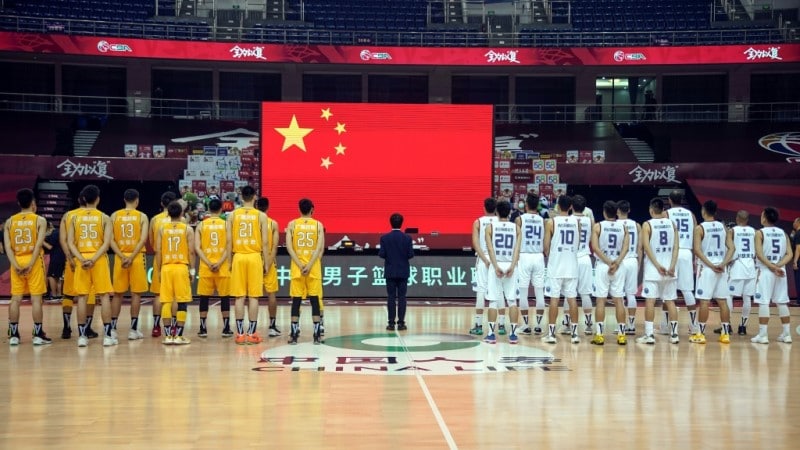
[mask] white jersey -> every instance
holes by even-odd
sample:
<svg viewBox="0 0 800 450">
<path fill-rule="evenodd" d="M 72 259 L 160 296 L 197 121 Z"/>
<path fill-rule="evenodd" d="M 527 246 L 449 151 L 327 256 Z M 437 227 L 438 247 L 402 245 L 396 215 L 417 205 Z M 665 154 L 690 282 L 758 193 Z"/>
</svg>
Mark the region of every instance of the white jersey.
<svg viewBox="0 0 800 450">
<path fill-rule="evenodd" d="M 600 229 L 599 238 L 598 238 L 600 250 L 607 258 L 614 260 L 619 257 L 622 251 L 622 246 L 625 235 L 625 229 L 623 223 L 616 221 L 610 221 L 606 220 L 599 223 Z"/>
<path fill-rule="evenodd" d="M 732 228 L 732 238 L 734 246 L 734 254 L 731 267 L 729 273 L 730 280 L 752 279 L 756 277 L 755 266 L 755 230 L 749 226 L 736 226 Z"/>
<path fill-rule="evenodd" d="M 525 213 L 520 216 L 522 240 L 520 250 L 521 253 L 543 253 L 544 224 L 544 219 L 538 214 Z"/>
<path fill-rule="evenodd" d="M 567 216 L 557 216 L 552 219 L 553 223 L 553 233 L 550 244 L 550 251 L 548 258 L 547 270 L 549 278 L 577 278 L 578 274 L 577 265 L 577 257 L 579 244 L 578 227 L 578 222 L 575 217 Z"/>
<path fill-rule="evenodd" d="M 651 231 L 649 243 L 656 260 L 662 267 L 669 268 L 672 261 L 672 254 L 676 243 L 675 228 L 669 219 L 661 218 L 656 219 L 652 219 L 648 221 Z M 644 267 L 644 280 L 661 280 L 664 278 L 658 271 L 650 258 L 645 258 Z"/>
<path fill-rule="evenodd" d="M 667 210 L 667 214 L 670 220 L 674 223 L 678 233 L 679 248 L 693 250 L 693 215 L 688 209 L 681 207 L 674 207 Z"/>
<path fill-rule="evenodd" d="M 589 215 L 577 215 L 572 215 L 580 222 L 580 237 L 578 251 L 578 257 L 587 256 L 591 255 L 590 246 L 590 240 L 592 229 L 592 221 Z"/>
<path fill-rule="evenodd" d="M 723 262 L 726 252 L 726 232 L 722 223 L 718 221 L 712 221 L 710 222 L 703 222 L 700 226 L 703 228 L 704 234 L 701 244 L 701 250 L 708 260 L 714 265 L 718 265 Z M 698 259 L 698 263 L 703 264 L 702 260 Z"/>
<path fill-rule="evenodd" d="M 629 247 L 625 259 L 637 259 L 638 257 L 637 248 L 639 239 L 637 223 L 630 219 L 624 219 L 619 221 L 627 229 L 629 237 Z"/>
<path fill-rule="evenodd" d="M 492 224 L 492 234 L 495 259 L 498 263 L 509 263 L 513 261 L 514 250 L 517 243 L 517 228 L 516 223 L 505 221 L 498 221 Z"/>
<path fill-rule="evenodd" d="M 479 233 L 479 244 L 483 252 L 486 253 L 488 252 L 486 241 L 486 227 L 488 224 L 497 222 L 497 216 L 483 216 L 478 219 Z"/>
<path fill-rule="evenodd" d="M 779 263 L 786 253 L 786 243 L 787 239 L 785 233 L 782 229 L 772 226 L 761 228 L 761 231 L 763 235 L 763 254 L 765 258 L 773 264 Z M 759 260 L 757 263 L 759 268 L 765 268 L 766 266 Z"/>
</svg>

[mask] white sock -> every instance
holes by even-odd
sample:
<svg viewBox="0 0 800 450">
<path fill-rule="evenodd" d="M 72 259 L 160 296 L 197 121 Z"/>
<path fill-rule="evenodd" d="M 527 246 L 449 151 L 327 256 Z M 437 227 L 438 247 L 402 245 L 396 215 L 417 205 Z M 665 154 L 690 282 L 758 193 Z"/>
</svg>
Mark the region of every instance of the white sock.
<svg viewBox="0 0 800 450">
<path fill-rule="evenodd" d="M 668 311 L 662 311 L 663 315 L 661 326 L 662 330 L 667 330 L 669 326 L 669 316 Z"/>
<path fill-rule="evenodd" d="M 589 327 L 592 325 L 592 314 L 590 313 L 584 313 L 585 317 L 585 324 L 588 328 Z"/>
<path fill-rule="evenodd" d="M 790 324 L 782 324 L 782 328 L 783 330 L 782 334 L 785 335 L 791 335 L 790 326 Z"/>
<path fill-rule="evenodd" d="M 635 294 L 628 294 L 626 297 L 627 302 L 626 308 L 636 308 L 637 304 Z"/>
<path fill-rule="evenodd" d="M 498 314 L 498 325 L 501 326 L 505 327 L 505 316 L 504 314 L 500 314 L 499 316 Z"/>
<path fill-rule="evenodd" d="M 764 337 L 768 336 L 767 328 L 769 326 L 764 324 L 759 324 L 759 335 Z"/>
<path fill-rule="evenodd" d="M 644 334 L 647 336 L 653 335 L 653 333 L 654 323 L 652 322 L 645 321 L 645 329 Z"/>
<path fill-rule="evenodd" d="M 597 329 L 596 334 L 601 335 L 605 334 L 604 333 L 604 322 L 597 322 Z"/>
<path fill-rule="evenodd" d="M 581 302 L 581 307 L 586 310 L 587 309 L 591 309 L 593 305 L 592 304 L 591 295 L 589 294 L 580 294 Z"/>
<path fill-rule="evenodd" d="M 476 314 L 475 317 L 475 326 L 478 327 L 482 327 L 483 319 L 483 314 Z"/>
<path fill-rule="evenodd" d="M 540 326 L 543 318 L 543 314 L 536 313 L 536 325 L 539 326 Z"/>
</svg>

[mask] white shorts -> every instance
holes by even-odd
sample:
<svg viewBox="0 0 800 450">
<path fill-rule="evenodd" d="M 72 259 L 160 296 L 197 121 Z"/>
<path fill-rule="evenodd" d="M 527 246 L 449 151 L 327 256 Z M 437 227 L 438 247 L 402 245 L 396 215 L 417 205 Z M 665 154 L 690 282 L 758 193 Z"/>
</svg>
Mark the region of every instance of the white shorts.
<svg viewBox="0 0 800 450">
<path fill-rule="evenodd" d="M 644 280 L 642 294 L 646 299 L 659 299 L 667 301 L 674 301 L 677 297 L 677 278 L 667 278 L 669 279 L 655 280 Z"/>
<path fill-rule="evenodd" d="M 582 295 L 586 294 L 591 295 L 593 291 L 593 279 L 594 277 L 591 257 L 588 255 L 578 256 L 577 293 Z"/>
<path fill-rule="evenodd" d="M 598 260 L 595 270 L 594 296 L 598 298 L 598 301 L 608 298 L 609 294 L 614 298 L 621 298 L 624 294 L 625 281 L 620 268 L 613 276 L 608 274 L 609 267 L 604 263 Z"/>
<path fill-rule="evenodd" d="M 488 290 L 486 296 L 487 301 L 494 301 L 498 302 L 498 307 L 504 307 L 507 305 L 516 305 L 516 301 L 518 296 L 517 281 L 516 272 L 509 277 L 498 278 L 494 270 L 492 268 L 488 274 Z M 505 270 L 510 267 L 510 263 L 499 262 L 498 265 Z"/>
<path fill-rule="evenodd" d="M 487 293 L 488 285 L 488 275 L 491 265 L 487 266 L 479 257 L 476 258 L 475 273 L 472 284 L 474 292 L 483 294 Z"/>
<path fill-rule="evenodd" d="M 745 260 L 737 259 L 728 267 L 729 280 L 741 280 L 756 279 L 756 270 L 754 262 L 752 259 Z"/>
<path fill-rule="evenodd" d="M 544 255 L 540 253 L 520 253 L 517 271 L 518 281 L 520 286 L 533 284 L 532 285 L 537 288 L 541 288 L 544 286 L 545 274 L 545 268 Z"/>
<path fill-rule="evenodd" d="M 545 290 L 546 297 L 555 298 L 555 299 L 560 298 L 562 295 L 567 298 L 575 298 L 577 295 L 577 278 L 551 278 Z"/>
<path fill-rule="evenodd" d="M 676 265 L 677 285 L 677 289 L 683 291 L 685 290 L 690 291 L 694 291 L 694 272 L 693 261 L 694 259 L 692 250 L 688 249 L 679 249 L 678 257 Z"/>
<path fill-rule="evenodd" d="M 727 272 L 717 273 L 702 264 L 698 264 L 695 294 L 696 299 L 700 300 L 723 299 L 727 298 L 728 292 L 728 279 Z"/>
<path fill-rule="evenodd" d="M 788 281 L 787 277 L 778 277 L 772 272 L 764 268 L 758 270 L 754 300 L 755 304 L 768 304 L 771 302 L 778 304 L 785 304 L 789 302 L 788 289 Z"/>
<path fill-rule="evenodd" d="M 625 258 L 617 272 L 617 276 L 623 277 L 624 289 L 624 293 L 627 295 L 635 295 L 638 291 L 638 281 L 639 263 L 638 258 Z"/>
<path fill-rule="evenodd" d="M 747 279 L 729 280 L 728 284 L 729 286 L 728 295 L 736 297 L 747 296 L 754 296 L 756 289 L 756 279 L 754 278 Z"/>
</svg>

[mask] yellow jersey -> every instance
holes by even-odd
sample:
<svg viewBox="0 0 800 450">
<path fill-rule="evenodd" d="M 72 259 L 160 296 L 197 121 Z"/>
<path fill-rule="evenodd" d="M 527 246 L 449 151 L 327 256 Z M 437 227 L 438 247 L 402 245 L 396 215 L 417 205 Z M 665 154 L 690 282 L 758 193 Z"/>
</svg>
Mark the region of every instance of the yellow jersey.
<svg viewBox="0 0 800 450">
<path fill-rule="evenodd" d="M 207 258 L 213 263 L 219 262 L 227 246 L 226 221 L 218 217 L 209 217 L 201 222 L 200 227 L 200 247 Z M 201 265 L 205 265 L 201 260 Z"/>
<path fill-rule="evenodd" d="M 245 254 L 252 253 L 261 253 L 262 249 L 262 237 L 260 227 L 260 211 L 251 207 L 242 207 L 232 211 L 232 252 Z"/>
<path fill-rule="evenodd" d="M 157 237 L 158 233 L 162 226 L 171 222 L 171 219 L 168 214 L 166 210 L 154 216 L 152 221 L 151 232 L 154 239 Z M 155 246 L 153 241 L 153 247 Z"/>
<path fill-rule="evenodd" d="M 10 223 L 9 231 L 9 240 L 15 256 L 31 256 L 38 239 L 38 220 L 39 216 L 31 212 L 17 213 L 9 219 Z"/>
<path fill-rule="evenodd" d="M 180 264 L 189 265 L 189 252 L 187 230 L 189 226 L 182 222 L 170 222 L 162 226 L 161 231 L 161 265 L 174 264 Z"/>
<path fill-rule="evenodd" d="M 112 224 L 114 233 L 114 240 L 121 251 L 127 255 L 131 254 L 142 237 L 142 220 L 147 220 L 145 214 L 135 209 L 121 209 L 114 213 L 114 220 Z M 143 247 L 140 251 L 144 251 Z"/>
<path fill-rule="evenodd" d="M 71 218 L 73 226 L 75 242 L 75 246 L 81 254 L 91 255 L 96 253 L 103 245 L 105 232 L 103 220 L 104 214 L 99 210 L 92 208 L 82 208 L 75 211 Z"/>
<path fill-rule="evenodd" d="M 320 235 L 320 224 L 317 220 L 310 218 L 298 218 L 293 221 L 292 236 L 292 246 L 298 259 L 304 264 L 307 264 L 311 259 L 317 247 Z"/>
</svg>

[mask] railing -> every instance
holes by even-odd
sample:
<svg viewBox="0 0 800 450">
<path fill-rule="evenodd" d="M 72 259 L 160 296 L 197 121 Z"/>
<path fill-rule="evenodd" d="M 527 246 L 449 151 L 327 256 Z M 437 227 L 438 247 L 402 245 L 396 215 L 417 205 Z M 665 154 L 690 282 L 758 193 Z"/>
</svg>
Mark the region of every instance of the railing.
<svg viewBox="0 0 800 450">
<path fill-rule="evenodd" d="M 500 123 L 585 122 L 611 121 L 616 122 L 695 122 L 800 121 L 800 103 L 795 102 L 765 103 L 633 105 L 566 104 L 556 105 L 495 105 L 495 120 Z M 260 102 L 253 101 L 196 100 L 135 97 L 104 97 L 32 94 L 0 92 L 0 111 L 39 112 L 102 115 L 118 115 L 136 117 L 170 117 L 192 119 L 212 118 L 217 119 L 258 119 L 260 112 Z"/>
<path fill-rule="evenodd" d="M 749 29 L 725 29 L 637 32 L 577 32 L 563 29 L 524 29 L 515 33 L 505 46 L 537 47 L 634 46 L 665 45 L 721 45 L 741 43 L 785 43 L 784 33 L 777 28 Z M 406 31 L 342 31 L 311 28 L 285 28 L 272 26 L 263 28 L 237 28 L 236 40 L 244 42 L 289 44 L 368 45 L 403 46 L 478 47 L 488 47 L 487 33 L 467 30 L 414 32 Z M 213 24 L 192 22 L 114 22 L 52 18 L 9 16 L 0 16 L 0 28 L 10 31 L 44 33 L 56 33 L 121 37 L 187 40 L 203 41 L 215 39 Z"/>
</svg>

